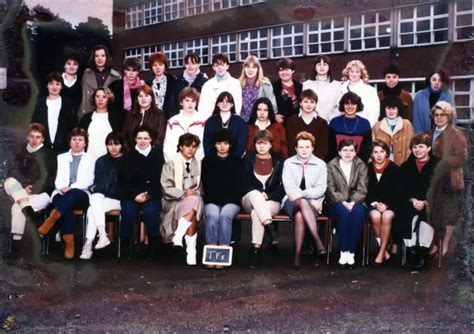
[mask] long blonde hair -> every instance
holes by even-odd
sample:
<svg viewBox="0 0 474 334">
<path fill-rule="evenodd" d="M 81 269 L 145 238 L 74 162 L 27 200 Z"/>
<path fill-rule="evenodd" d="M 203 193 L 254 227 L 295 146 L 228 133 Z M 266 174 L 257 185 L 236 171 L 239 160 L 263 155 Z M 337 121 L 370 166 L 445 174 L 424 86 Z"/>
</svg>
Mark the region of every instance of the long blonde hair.
<svg viewBox="0 0 474 334">
<path fill-rule="evenodd" d="M 241 86 L 244 87 L 247 85 L 247 78 L 245 74 L 245 67 L 249 65 L 249 64 L 253 64 L 257 66 L 258 70 L 257 73 L 257 77 L 255 83 L 255 84 L 258 88 L 263 82 L 265 82 L 269 81 L 269 79 L 265 77 L 264 78 L 262 65 L 257 57 L 253 55 L 249 55 L 245 60 L 242 67 L 242 71 L 239 80 L 241 82 Z"/>
<path fill-rule="evenodd" d="M 348 62 L 346 66 L 342 72 L 343 77 L 342 78 L 343 82 L 349 80 L 349 72 L 352 67 L 357 67 L 361 72 L 361 78 L 365 84 L 368 84 L 369 79 L 369 75 L 367 70 L 364 64 L 359 60 L 353 60 Z"/>
</svg>

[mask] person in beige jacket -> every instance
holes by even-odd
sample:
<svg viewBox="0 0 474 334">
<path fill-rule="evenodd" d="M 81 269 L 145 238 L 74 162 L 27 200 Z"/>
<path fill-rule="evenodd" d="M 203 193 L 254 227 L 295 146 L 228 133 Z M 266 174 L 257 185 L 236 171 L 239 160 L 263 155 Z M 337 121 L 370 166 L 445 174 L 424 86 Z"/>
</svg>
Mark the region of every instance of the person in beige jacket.
<svg viewBox="0 0 474 334">
<path fill-rule="evenodd" d="M 399 166 L 408 159 L 409 155 L 411 154 L 410 141 L 414 134 L 413 126 L 409 120 L 405 118 L 405 110 L 402 102 L 399 97 L 389 96 L 382 101 L 381 110 L 381 116 L 379 121 L 374 126 L 372 130 L 373 140 L 381 140 L 388 144 L 390 148 L 390 160 Z"/>
<path fill-rule="evenodd" d="M 354 259 L 355 251 L 357 248 L 367 214 L 367 209 L 364 202 L 367 194 L 368 182 L 368 173 L 367 166 L 360 158 L 356 156 L 356 143 L 351 139 L 345 139 L 340 141 L 338 148 L 339 156 L 331 160 L 327 166 L 328 172 L 326 198 L 329 204 L 329 211 L 331 219 L 334 221 L 339 240 L 340 250 L 340 256 L 339 263 L 342 267 L 351 269 L 355 263 Z"/>
</svg>

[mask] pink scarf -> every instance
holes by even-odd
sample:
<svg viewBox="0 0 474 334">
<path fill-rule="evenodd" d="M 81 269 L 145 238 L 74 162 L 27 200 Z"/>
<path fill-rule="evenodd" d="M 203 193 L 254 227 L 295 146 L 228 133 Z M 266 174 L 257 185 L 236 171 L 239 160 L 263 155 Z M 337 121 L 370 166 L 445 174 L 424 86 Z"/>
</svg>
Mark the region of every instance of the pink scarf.
<svg viewBox="0 0 474 334">
<path fill-rule="evenodd" d="M 123 81 L 123 88 L 124 90 L 123 95 L 124 105 L 124 109 L 128 111 L 131 111 L 132 107 L 132 103 L 131 92 L 132 89 L 137 89 L 141 87 L 141 81 L 138 76 L 135 81 L 131 85 L 126 78 Z"/>
</svg>

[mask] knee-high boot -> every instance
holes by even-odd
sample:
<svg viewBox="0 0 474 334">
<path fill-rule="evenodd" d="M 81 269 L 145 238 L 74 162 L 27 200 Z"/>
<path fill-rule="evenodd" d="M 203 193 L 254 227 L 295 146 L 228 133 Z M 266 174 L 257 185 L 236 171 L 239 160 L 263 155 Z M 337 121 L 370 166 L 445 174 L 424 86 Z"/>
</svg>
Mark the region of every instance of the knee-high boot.
<svg viewBox="0 0 474 334">
<path fill-rule="evenodd" d="M 61 218 L 61 214 L 58 210 L 54 209 L 53 209 L 50 214 L 48 218 L 45 221 L 37 230 L 37 231 L 40 236 L 44 236 L 48 234 L 50 230 L 54 227 L 55 223 Z"/>
<path fill-rule="evenodd" d="M 185 238 L 186 246 L 186 250 L 187 256 L 186 261 L 188 265 L 196 265 L 197 263 L 196 257 L 197 253 L 196 249 L 197 233 L 192 236 L 185 235 L 187 236 L 183 237 Z"/>
</svg>

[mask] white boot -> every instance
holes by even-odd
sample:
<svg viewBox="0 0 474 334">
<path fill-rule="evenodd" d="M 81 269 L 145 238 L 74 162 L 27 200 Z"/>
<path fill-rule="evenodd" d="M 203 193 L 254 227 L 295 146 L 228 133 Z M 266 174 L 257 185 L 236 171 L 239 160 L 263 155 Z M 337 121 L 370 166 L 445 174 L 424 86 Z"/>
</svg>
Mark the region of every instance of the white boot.
<svg viewBox="0 0 474 334">
<path fill-rule="evenodd" d="M 99 238 L 94 248 L 96 249 L 100 249 L 104 248 L 110 244 L 110 240 L 108 238 L 106 234 L 101 234 L 100 233 Z"/>
<path fill-rule="evenodd" d="M 345 252 L 341 251 L 340 254 L 340 258 L 338 263 L 341 265 L 343 265 L 347 264 L 347 260 L 348 252 Z"/>
<path fill-rule="evenodd" d="M 86 242 L 83 247 L 82 252 L 80 256 L 80 259 L 88 260 L 91 259 L 93 253 L 92 250 L 92 242 Z"/>
<path fill-rule="evenodd" d="M 174 246 L 178 246 L 183 247 L 182 240 L 188 229 L 191 225 L 191 222 L 190 222 L 183 217 L 178 220 L 178 224 L 177 228 L 174 233 L 174 236 L 172 240 Z"/>
<path fill-rule="evenodd" d="M 192 236 L 187 235 L 184 237 L 186 242 L 186 250 L 187 256 L 186 261 L 188 265 L 195 265 L 197 264 L 196 257 L 196 247 L 197 233 Z"/>
<path fill-rule="evenodd" d="M 346 258 L 347 258 L 347 263 L 348 265 L 353 266 L 355 263 L 355 255 L 354 253 L 348 252 L 348 254 Z"/>
</svg>

